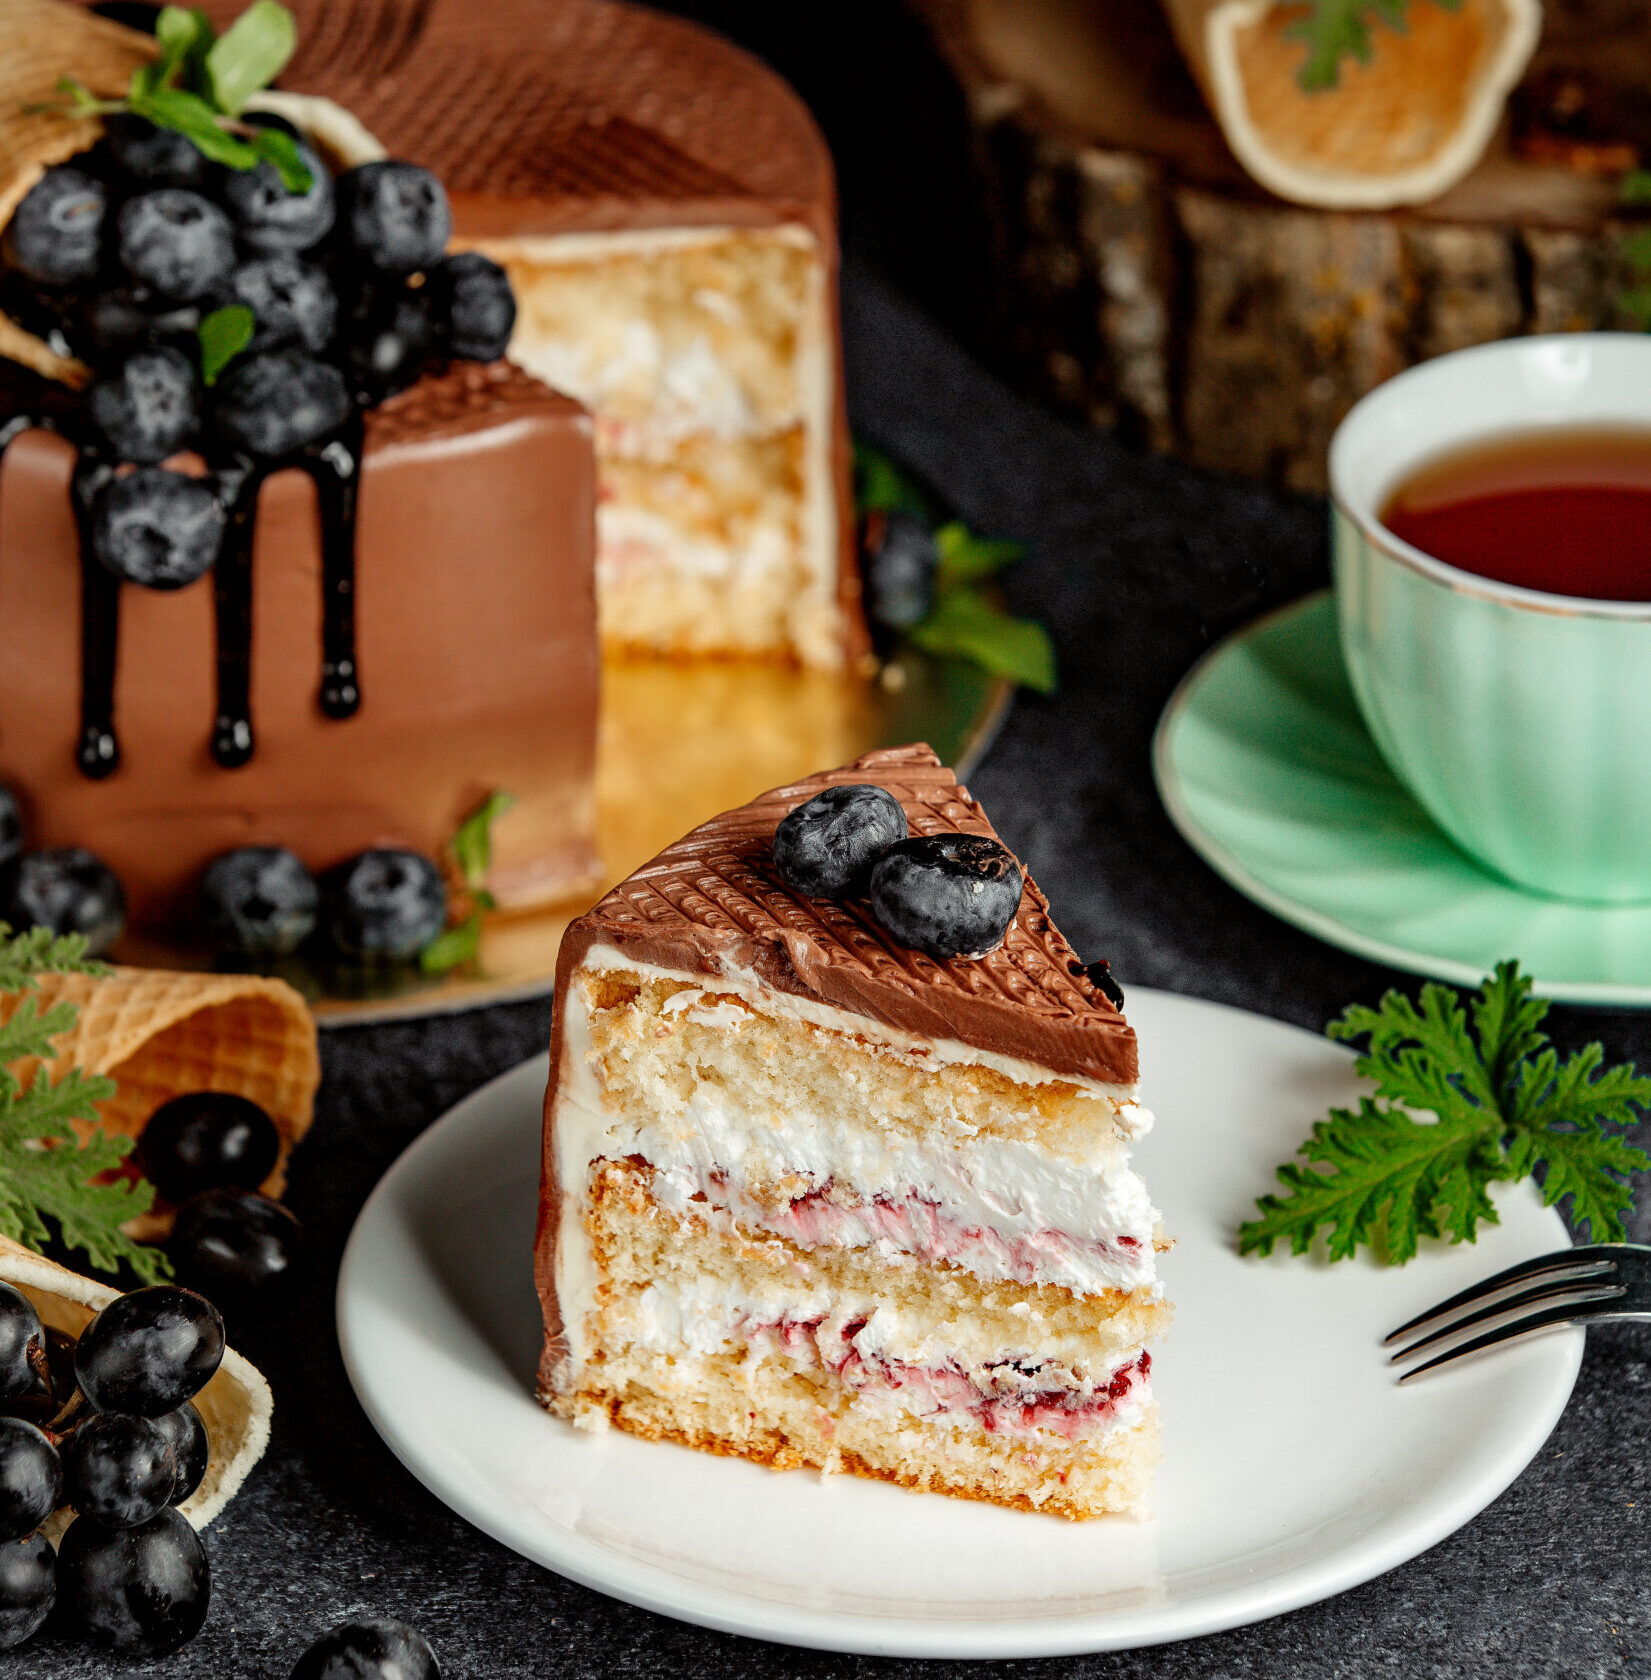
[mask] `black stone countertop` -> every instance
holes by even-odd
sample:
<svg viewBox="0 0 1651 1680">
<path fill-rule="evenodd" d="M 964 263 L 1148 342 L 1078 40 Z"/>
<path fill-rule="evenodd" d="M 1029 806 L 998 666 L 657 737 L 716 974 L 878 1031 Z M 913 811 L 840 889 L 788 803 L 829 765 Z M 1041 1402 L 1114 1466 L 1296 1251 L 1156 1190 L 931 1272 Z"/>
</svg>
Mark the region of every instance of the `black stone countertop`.
<svg viewBox="0 0 1651 1680">
<path fill-rule="evenodd" d="M 1052 702 L 1023 697 L 972 784 L 1011 846 L 1026 860 L 1079 951 L 1110 956 L 1121 979 L 1237 1004 L 1315 1029 L 1346 1003 L 1408 981 L 1289 929 L 1227 888 L 1177 837 L 1156 801 L 1147 760 L 1152 724 L 1177 678 L 1215 636 L 1324 580 L 1323 507 L 1127 453 L 1106 439 L 1070 430 L 1010 394 L 870 273 L 853 273 L 847 292 L 848 344 L 856 425 L 930 477 L 976 529 L 1023 536 L 1031 552 L 1011 584 L 1019 605 L 1053 623 L 1062 662 L 1062 691 Z M 916 1675 L 924 1665 L 796 1651 L 675 1624 L 560 1580 L 482 1537 L 423 1490 L 370 1430 L 345 1381 L 332 1327 L 333 1273 L 355 1211 L 399 1150 L 461 1095 L 544 1045 L 548 1002 L 405 1024 L 325 1033 L 323 1094 L 314 1130 L 295 1157 L 289 1200 L 316 1238 L 317 1272 L 305 1295 L 279 1318 L 235 1337 L 272 1380 L 278 1408 L 270 1453 L 209 1535 L 216 1600 L 205 1632 L 173 1660 L 140 1665 L 91 1653 L 54 1634 L 0 1662 L 0 1670 L 53 1680 L 164 1673 L 179 1680 L 282 1680 L 306 1642 L 350 1613 L 399 1614 L 427 1631 L 453 1680 L 671 1676 L 675 1680 Z M 1512 1488 L 1464 1530 L 1412 1563 L 1323 1605 L 1204 1640 L 1137 1652 L 1010 1665 L 956 1665 L 959 1673 L 1282 1680 L 1475 1675 L 1651 1676 L 1651 1338 L 1634 1330 L 1594 1331 L 1575 1396 L 1549 1444 Z M 1610 1054 L 1651 1062 L 1651 1016 L 1557 1009 L 1551 1021 L 1562 1049 L 1599 1036 Z"/>
<path fill-rule="evenodd" d="M 980 320 L 968 264 L 968 199 L 947 130 L 946 87 L 893 0 L 777 8 L 768 0 L 684 0 L 675 8 L 708 18 L 772 56 L 815 104 L 839 157 L 851 264 L 844 293 L 850 393 L 855 428 L 921 471 L 978 531 L 1023 538 L 1030 554 L 1010 583 L 1017 604 L 1055 629 L 1064 677 L 1057 699 L 1023 698 L 970 786 L 1048 893 L 1060 923 L 1082 953 L 1110 957 L 1120 978 L 1238 1005 L 1315 1030 L 1347 1003 L 1411 981 L 1298 934 L 1231 891 L 1181 842 L 1156 801 L 1147 760 L 1153 722 L 1176 681 L 1214 638 L 1326 580 L 1323 505 L 1130 454 L 1106 438 L 1075 431 L 1013 396 L 906 296 L 915 292 L 948 321 Z M 549 1001 L 323 1036 L 325 1079 L 315 1129 L 295 1158 L 289 1197 L 315 1241 L 311 1284 L 281 1316 L 234 1336 L 271 1379 L 278 1404 L 271 1450 L 208 1536 L 216 1597 L 206 1630 L 178 1657 L 147 1664 L 98 1655 L 53 1633 L 0 1660 L 0 1674 L 59 1680 L 166 1674 L 180 1680 L 284 1680 L 301 1649 L 330 1624 L 351 1614 L 401 1615 L 428 1633 L 451 1680 L 644 1680 L 856 1680 L 937 1672 L 927 1665 L 790 1650 L 676 1624 L 561 1581 L 483 1538 L 421 1488 L 372 1432 L 346 1384 L 333 1331 L 332 1294 L 338 1257 L 360 1203 L 404 1146 L 464 1093 L 544 1047 Z M 1145 1651 L 1015 1664 L 953 1665 L 958 1674 L 1099 1680 L 1348 1680 L 1512 1675 L 1651 1680 L 1651 1336 L 1610 1329 L 1592 1332 L 1577 1391 L 1550 1442 L 1509 1491 L 1460 1532 L 1412 1563 L 1331 1601 L 1248 1628 Z M 1651 1064 L 1651 1015 L 1557 1008 L 1549 1022 L 1562 1051 L 1599 1037 L 1609 1054 Z M 1651 1200 L 1633 1235 L 1651 1241 Z"/>
</svg>

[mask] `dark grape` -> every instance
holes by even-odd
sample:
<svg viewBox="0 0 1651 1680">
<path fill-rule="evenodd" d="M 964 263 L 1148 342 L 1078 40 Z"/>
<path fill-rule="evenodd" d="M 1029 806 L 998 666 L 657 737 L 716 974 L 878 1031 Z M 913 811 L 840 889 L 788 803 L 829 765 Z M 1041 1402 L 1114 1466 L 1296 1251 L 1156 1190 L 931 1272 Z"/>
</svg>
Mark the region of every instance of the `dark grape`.
<svg viewBox="0 0 1651 1680">
<path fill-rule="evenodd" d="M 440 1680 L 440 1665 L 425 1638 L 407 1624 L 389 1619 L 358 1619 L 334 1627 L 305 1651 L 291 1671 L 290 1680 Z"/>
<path fill-rule="evenodd" d="M 303 1230 L 297 1218 L 279 1203 L 255 1193 L 230 1187 L 204 1191 L 182 1205 L 166 1248 L 181 1277 L 231 1304 L 270 1295 L 290 1280 L 302 1250 Z"/>
<path fill-rule="evenodd" d="M 96 1642 L 124 1652 L 164 1655 L 177 1651 L 201 1630 L 210 1604 L 210 1569 L 203 1545 L 188 1521 L 174 1509 L 166 1509 L 141 1527 L 111 1530 L 82 1515 L 70 1525 L 60 1546 L 57 1587 L 71 1622 Z"/>
<path fill-rule="evenodd" d="M 11 1285 L 0 1282 L 0 1399 L 14 1399 L 47 1378 L 45 1331 L 37 1312 L 27 1297 Z"/>
<path fill-rule="evenodd" d="M 58 1505 L 62 1486 L 62 1468 L 59 1455 L 50 1438 L 33 1424 L 16 1417 L 0 1417 L 0 1543 L 20 1539 L 36 1530 Z"/>
<path fill-rule="evenodd" d="M 250 1099 L 233 1093 L 208 1091 L 182 1094 L 159 1106 L 146 1123 L 136 1151 L 143 1171 L 167 1200 L 178 1206 L 202 1191 L 227 1186 L 255 1190 L 273 1172 L 279 1153 L 280 1137 L 269 1115 Z"/>
<path fill-rule="evenodd" d="M 169 1504 L 180 1505 L 196 1491 L 205 1475 L 210 1457 L 210 1440 L 201 1415 L 192 1402 L 152 1420 L 166 1435 L 173 1452 L 177 1468 L 176 1481 Z"/>
<path fill-rule="evenodd" d="M 134 1528 L 150 1520 L 171 1503 L 177 1482 L 177 1464 L 168 1432 L 151 1419 L 114 1412 L 99 1413 L 83 1421 L 66 1440 L 62 1453 L 65 1496 L 82 1517 L 90 1518 L 108 1528 Z"/>
<path fill-rule="evenodd" d="M 76 1376 L 88 1402 L 98 1411 L 120 1411 L 150 1417 L 175 1410 L 199 1392 L 219 1367 L 225 1347 L 223 1319 L 211 1302 L 191 1290 L 161 1284 L 137 1290 L 110 1301 L 87 1326 L 76 1345 Z"/>
<path fill-rule="evenodd" d="M 43 1625 L 52 1608 L 56 1592 L 56 1555 L 44 1534 L 36 1532 L 21 1539 L 0 1544 L 0 1650 L 13 1649 L 23 1644 Z"/>
</svg>

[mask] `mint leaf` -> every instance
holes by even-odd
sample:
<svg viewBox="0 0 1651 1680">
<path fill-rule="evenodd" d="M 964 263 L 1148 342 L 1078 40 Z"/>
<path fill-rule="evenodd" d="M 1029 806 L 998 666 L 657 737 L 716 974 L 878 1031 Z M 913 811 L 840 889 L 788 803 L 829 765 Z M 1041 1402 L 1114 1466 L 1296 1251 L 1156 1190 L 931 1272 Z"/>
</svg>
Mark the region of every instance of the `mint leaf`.
<svg viewBox="0 0 1651 1680">
<path fill-rule="evenodd" d="M 444 931 L 420 951 L 419 963 L 422 970 L 430 974 L 443 974 L 460 965 L 474 961 L 478 955 L 481 929 L 480 911 L 473 911 L 465 921 Z"/>
<path fill-rule="evenodd" d="M 1312 0 L 1307 11 L 1287 27 L 1286 36 L 1306 42 L 1309 50 L 1298 73 L 1298 83 L 1305 92 L 1320 91 L 1338 86 L 1342 59 L 1350 57 L 1368 64 L 1375 52 L 1371 32 L 1371 17 L 1397 32 L 1404 32 L 1409 0 Z M 1458 10 L 1462 0 L 1434 0 L 1446 10 Z"/>
<path fill-rule="evenodd" d="M 910 640 L 928 653 L 966 657 L 993 675 L 1003 676 L 1047 695 L 1057 687 L 1054 648 L 1043 625 L 1006 614 L 974 586 L 963 585 L 941 595 L 927 616 L 907 632 Z"/>
<path fill-rule="evenodd" d="M 238 117 L 248 100 L 271 82 L 291 58 L 296 46 L 296 26 L 292 13 L 274 0 L 255 0 L 206 51 L 203 62 L 205 91 L 220 112 Z"/>
<path fill-rule="evenodd" d="M 198 81 L 201 65 L 214 39 L 213 27 L 203 11 L 168 5 L 162 8 L 155 22 L 155 36 L 161 48 L 161 54 L 148 69 L 151 73 L 150 88 L 174 85 L 182 73 L 192 86 Z"/>
<path fill-rule="evenodd" d="M 959 585 L 978 581 L 993 575 L 1024 556 L 1024 546 L 1014 541 L 982 538 L 972 534 L 962 522 L 954 520 L 940 527 L 934 534 L 939 560 L 935 586 L 943 593 Z"/>
<path fill-rule="evenodd" d="M 1468 1009 L 1452 989 L 1431 982 L 1422 988 L 1419 1007 L 1394 990 L 1374 1009 L 1354 1005 L 1327 1029 L 1332 1038 L 1369 1041 L 1355 1069 L 1377 1085 L 1356 1110 L 1337 1109 L 1317 1125 L 1300 1152 L 1306 1164 L 1288 1162 L 1277 1170 L 1287 1193 L 1258 1198 L 1260 1217 L 1240 1227 L 1240 1253 L 1266 1253 L 1281 1241 L 1302 1255 L 1325 1228 L 1331 1260 L 1350 1257 L 1362 1243 L 1381 1249 L 1392 1264 L 1411 1259 L 1422 1236 L 1472 1242 L 1481 1222 L 1496 1222 L 1489 1185 L 1540 1173 L 1543 1199 L 1550 1207 L 1568 1199 L 1573 1227 L 1587 1225 L 1593 1241 L 1621 1241 L 1632 1202 L 1629 1176 L 1651 1168 L 1651 1158 L 1621 1135 L 1651 1103 L 1651 1082 L 1626 1064 L 1602 1070 L 1603 1050 L 1593 1043 L 1561 1062 L 1540 1025 L 1548 1009 L 1513 962 L 1504 962 L 1484 983 Z"/>
<path fill-rule="evenodd" d="M 868 445 L 857 442 L 854 447 L 856 494 L 857 507 L 861 513 L 901 511 L 911 513 L 931 523 L 933 519 L 933 509 L 928 496 L 891 458 Z"/>
<path fill-rule="evenodd" d="M 1619 181 L 1619 199 L 1625 204 L 1651 204 L 1651 170 L 1641 169 L 1629 170 Z"/>
<path fill-rule="evenodd" d="M 473 892 L 483 887 L 491 860 L 491 832 L 493 823 L 516 803 L 514 795 L 495 789 L 460 825 L 453 837 L 450 848 L 454 861 L 465 884 Z"/>
<path fill-rule="evenodd" d="M 183 134 L 209 159 L 240 170 L 254 168 L 260 158 L 251 145 L 234 137 L 219 125 L 218 115 L 208 103 L 198 95 L 171 87 L 158 87 L 139 97 L 130 98 L 128 106 L 135 114 L 145 117 L 159 127 Z"/>
<path fill-rule="evenodd" d="M 209 388 L 214 386 L 223 370 L 251 341 L 255 333 L 256 319 L 253 311 L 245 304 L 232 304 L 212 311 L 200 321 L 197 331 L 203 384 Z"/>
<path fill-rule="evenodd" d="M 270 128 L 258 128 L 248 142 L 258 160 L 270 162 L 286 190 L 292 193 L 306 193 L 313 184 L 313 177 L 292 137 L 281 130 Z"/>
</svg>

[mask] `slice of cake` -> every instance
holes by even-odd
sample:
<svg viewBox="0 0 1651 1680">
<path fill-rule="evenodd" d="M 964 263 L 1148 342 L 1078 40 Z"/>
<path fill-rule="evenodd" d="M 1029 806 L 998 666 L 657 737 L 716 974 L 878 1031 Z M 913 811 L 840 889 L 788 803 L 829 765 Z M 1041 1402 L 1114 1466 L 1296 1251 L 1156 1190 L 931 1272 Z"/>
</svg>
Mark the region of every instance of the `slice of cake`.
<svg viewBox="0 0 1651 1680">
<path fill-rule="evenodd" d="M 338 8 L 327 0 L 295 0 L 300 45 L 281 85 L 328 96 L 353 112 L 391 151 L 434 169 L 451 192 L 455 246 L 484 251 L 507 269 L 520 304 L 511 357 L 595 413 L 599 464 L 598 584 L 604 646 L 676 655 L 779 655 L 838 669 L 860 644 L 837 318 L 835 185 L 829 153 L 804 104 L 773 70 L 694 23 L 612 0 L 429 0 Z M 227 20 L 243 0 L 216 0 L 207 9 Z"/>
<path fill-rule="evenodd" d="M 612 891 L 565 935 L 558 968 L 536 1266 L 547 1331 L 540 1397 L 557 1415 L 784 1467 L 816 1466 L 1076 1518 L 1145 1508 L 1158 1444 L 1147 1344 L 1168 1321 L 1154 1266 L 1158 1219 L 1128 1154 L 1151 1120 L 1137 1102 L 1133 1031 L 1050 922 L 1046 901 L 998 844 L 983 813 L 926 746 L 887 750 L 767 795 L 692 832 Z M 794 808 L 844 787 L 824 803 L 871 800 L 913 837 L 890 852 L 990 853 L 1009 884 L 1003 942 L 980 958 L 923 955 L 924 926 L 893 934 L 883 864 L 864 882 L 828 899 L 787 884 L 775 860 L 775 831 Z"/>
</svg>

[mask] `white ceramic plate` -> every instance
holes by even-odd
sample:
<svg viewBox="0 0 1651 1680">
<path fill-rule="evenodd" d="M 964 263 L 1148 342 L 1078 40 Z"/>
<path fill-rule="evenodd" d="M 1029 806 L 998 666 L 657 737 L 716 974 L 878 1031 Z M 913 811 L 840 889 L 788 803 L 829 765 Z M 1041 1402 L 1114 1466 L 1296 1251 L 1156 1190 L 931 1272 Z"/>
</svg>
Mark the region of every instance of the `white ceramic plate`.
<svg viewBox="0 0 1651 1680">
<path fill-rule="evenodd" d="M 530 1395 L 540 1329 L 530 1270 L 545 1059 L 524 1064 L 464 1101 L 408 1148 L 364 1205 L 343 1260 L 338 1325 L 347 1371 L 370 1418 L 396 1454 L 441 1500 L 502 1543 L 568 1577 L 652 1610 L 736 1633 L 835 1650 L 928 1657 L 1008 1658 L 1122 1648 L 1202 1634 L 1274 1615 L 1344 1590 L 1414 1557 L 1481 1511 L 1531 1460 L 1563 1410 L 1579 1365 L 1583 1333 L 1564 1329 L 1399 1389 L 1376 1344 L 1388 1329 L 1480 1275 L 1567 1243 L 1561 1221 L 1525 1186 L 1497 1188 L 1502 1221 L 1470 1249 L 1433 1248 L 1404 1270 L 1286 1258 L 1239 1260 L 1233 1231 L 1317 1117 L 1355 1093 L 1349 1055 L 1308 1033 L 1234 1010 L 1137 988 L 1128 1009 L 1142 1041 L 1143 1090 L 1159 1121 L 1138 1159 L 1178 1245 L 1162 1266 L 1178 1315 L 1154 1367 L 1166 1425 L 1157 1521 L 1073 1523 L 809 1472 L 781 1473 L 614 1433 L 585 1435 L 542 1413 Z"/>
</svg>

